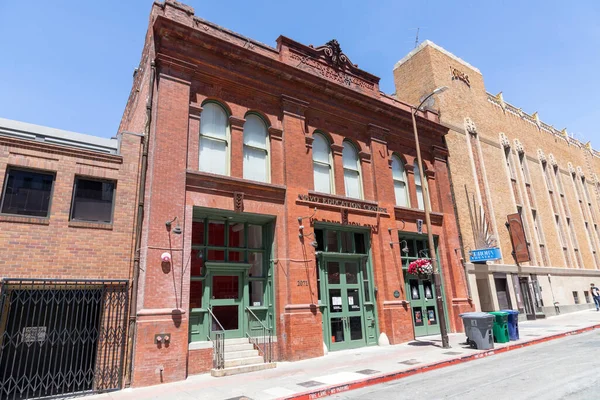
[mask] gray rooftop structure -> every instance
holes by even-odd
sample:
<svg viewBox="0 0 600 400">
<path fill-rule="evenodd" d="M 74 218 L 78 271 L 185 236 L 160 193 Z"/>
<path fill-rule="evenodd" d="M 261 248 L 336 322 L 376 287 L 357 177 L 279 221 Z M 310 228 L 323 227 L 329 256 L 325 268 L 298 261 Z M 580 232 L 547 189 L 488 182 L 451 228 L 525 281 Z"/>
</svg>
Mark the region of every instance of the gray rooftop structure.
<svg viewBox="0 0 600 400">
<path fill-rule="evenodd" d="M 2 118 L 0 118 L 0 136 L 4 136 L 46 143 L 98 152 L 106 154 L 119 154 L 119 141 L 115 138 L 105 138 L 63 130 L 38 125 Z"/>
</svg>

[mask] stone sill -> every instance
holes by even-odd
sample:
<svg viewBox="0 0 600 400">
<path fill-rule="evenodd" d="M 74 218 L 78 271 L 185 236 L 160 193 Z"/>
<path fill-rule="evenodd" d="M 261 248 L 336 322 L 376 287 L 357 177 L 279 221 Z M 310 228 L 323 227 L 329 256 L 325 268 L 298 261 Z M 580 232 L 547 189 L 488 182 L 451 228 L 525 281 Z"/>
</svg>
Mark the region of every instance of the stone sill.
<svg viewBox="0 0 600 400">
<path fill-rule="evenodd" d="M 83 221 L 69 221 L 68 227 L 79 228 L 98 229 L 102 230 L 113 230 L 113 224 L 111 223 L 99 223 Z"/>
<path fill-rule="evenodd" d="M 49 225 L 49 218 L 45 217 L 24 216 L 10 215 L 0 215 L 0 222 L 7 222 L 22 223 L 42 225 Z"/>
</svg>

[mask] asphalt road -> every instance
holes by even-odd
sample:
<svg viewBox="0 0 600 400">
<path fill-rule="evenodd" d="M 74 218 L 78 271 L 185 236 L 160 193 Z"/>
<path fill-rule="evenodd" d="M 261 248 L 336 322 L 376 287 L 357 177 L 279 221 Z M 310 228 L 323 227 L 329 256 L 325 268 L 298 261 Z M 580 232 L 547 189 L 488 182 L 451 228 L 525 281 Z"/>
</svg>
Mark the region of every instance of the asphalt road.
<svg viewBox="0 0 600 400">
<path fill-rule="evenodd" d="M 518 400 L 525 399 L 568 399 L 600 399 L 600 332 L 594 331 L 588 333 L 557 340 L 473 361 L 354 391 L 330 397 L 336 399 L 359 399 L 363 400 L 378 399 L 428 399 L 483 399 L 487 400 L 500 399 Z"/>
</svg>

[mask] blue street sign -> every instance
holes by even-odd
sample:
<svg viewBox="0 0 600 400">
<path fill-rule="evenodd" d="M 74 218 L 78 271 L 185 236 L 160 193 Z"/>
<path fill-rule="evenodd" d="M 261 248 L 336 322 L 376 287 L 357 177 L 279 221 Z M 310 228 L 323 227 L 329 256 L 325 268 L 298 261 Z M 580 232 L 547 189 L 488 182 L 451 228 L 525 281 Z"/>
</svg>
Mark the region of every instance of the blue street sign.
<svg viewBox="0 0 600 400">
<path fill-rule="evenodd" d="M 494 260 L 501 259 L 501 253 L 499 248 L 495 247 L 492 248 L 472 250 L 469 252 L 471 262 L 481 262 Z"/>
</svg>

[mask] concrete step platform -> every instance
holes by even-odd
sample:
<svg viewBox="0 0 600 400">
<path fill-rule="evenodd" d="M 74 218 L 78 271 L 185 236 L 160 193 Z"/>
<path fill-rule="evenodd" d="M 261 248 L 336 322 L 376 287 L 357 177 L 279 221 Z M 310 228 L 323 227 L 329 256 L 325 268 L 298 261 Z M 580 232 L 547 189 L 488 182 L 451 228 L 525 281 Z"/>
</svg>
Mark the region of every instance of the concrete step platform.
<svg viewBox="0 0 600 400">
<path fill-rule="evenodd" d="M 276 363 L 259 363 L 261 364 L 244 365 L 231 367 L 227 367 L 223 369 L 212 369 L 210 374 L 214 377 L 220 377 L 240 374 L 258 371 L 262 370 L 271 369 L 276 367 Z"/>
<path fill-rule="evenodd" d="M 226 348 L 229 345 L 248 344 L 250 343 L 248 338 L 233 338 L 231 339 L 225 339 L 224 344 Z"/>
<path fill-rule="evenodd" d="M 224 356 L 226 361 L 227 360 L 238 359 L 244 358 L 260 356 L 258 350 L 253 350 L 255 349 L 250 350 L 236 351 L 230 351 L 228 352 L 226 348 Z"/>
<path fill-rule="evenodd" d="M 248 357 L 233 359 L 225 360 L 224 364 L 225 368 L 231 367 L 235 367 L 244 365 L 259 364 L 263 364 L 264 360 L 262 356 L 251 356 L 253 357 Z"/>
<path fill-rule="evenodd" d="M 237 344 L 225 345 L 224 349 L 225 353 L 240 351 L 250 350 L 254 350 L 254 345 L 249 343 L 244 343 L 246 344 Z"/>
</svg>

